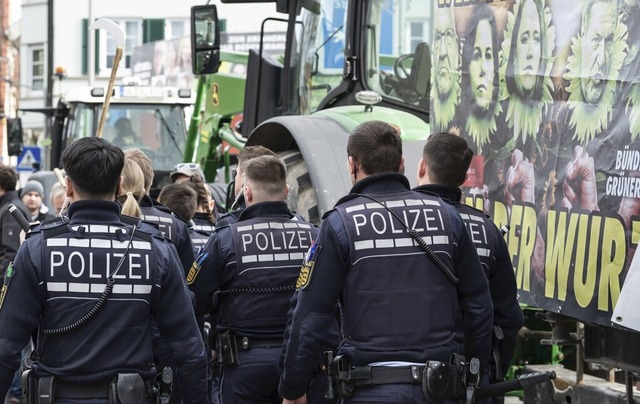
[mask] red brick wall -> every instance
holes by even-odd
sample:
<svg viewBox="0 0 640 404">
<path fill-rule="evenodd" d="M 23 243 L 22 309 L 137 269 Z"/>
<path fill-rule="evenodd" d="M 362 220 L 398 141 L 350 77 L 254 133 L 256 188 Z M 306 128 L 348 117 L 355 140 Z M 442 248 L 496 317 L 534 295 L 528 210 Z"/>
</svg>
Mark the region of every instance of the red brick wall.
<svg viewBox="0 0 640 404">
<path fill-rule="evenodd" d="M 3 58 L 7 58 L 8 42 L 4 33 L 5 33 L 9 25 L 9 0 L 0 0 L 0 56 Z M 5 103 L 7 88 L 7 84 L 4 80 L 0 80 L 0 111 L 5 111 Z M 0 79 L 7 78 L 8 73 L 7 59 L 0 59 Z"/>
</svg>

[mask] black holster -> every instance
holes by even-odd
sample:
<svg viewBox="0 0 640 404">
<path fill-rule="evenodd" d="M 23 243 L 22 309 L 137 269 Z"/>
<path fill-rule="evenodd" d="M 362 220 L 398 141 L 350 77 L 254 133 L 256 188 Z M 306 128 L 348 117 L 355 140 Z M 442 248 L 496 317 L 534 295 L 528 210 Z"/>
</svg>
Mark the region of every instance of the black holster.
<svg viewBox="0 0 640 404">
<path fill-rule="evenodd" d="M 492 359 L 490 362 L 490 375 L 492 383 L 496 383 L 504 380 L 506 370 L 502 369 L 500 352 L 502 341 L 504 338 L 504 334 L 502 328 L 498 325 L 494 325 L 493 329 L 492 348 Z"/>
<path fill-rule="evenodd" d="M 351 362 L 350 358 L 340 355 L 334 357 L 333 351 L 327 351 L 325 354 L 325 364 L 328 380 L 328 389 L 325 397 L 328 399 L 332 399 L 336 397 L 347 398 L 351 397 L 355 387 L 350 375 L 351 371 Z"/>
<path fill-rule="evenodd" d="M 163 368 L 161 373 L 156 376 L 157 383 L 154 389 L 157 404 L 168 404 L 170 401 L 172 391 L 173 383 L 173 369 L 168 366 Z"/>
<path fill-rule="evenodd" d="M 232 332 L 226 331 L 225 333 L 217 335 L 216 345 L 217 347 L 217 352 L 216 357 L 220 366 L 236 366 L 240 364 L 236 337 Z"/>
<path fill-rule="evenodd" d="M 425 371 L 423 372 L 422 385 L 423 394 L 428 403 L 432 403 L 437 404 L 449 400 L 459 400 L 465 397 L 466 393 L 466 388 L 464 379 L 465 371 L 465 359 L 462 355 L 453 354 L 450 359 L 449 363 L 437 361 L 427 361 Z"/>
</svg>

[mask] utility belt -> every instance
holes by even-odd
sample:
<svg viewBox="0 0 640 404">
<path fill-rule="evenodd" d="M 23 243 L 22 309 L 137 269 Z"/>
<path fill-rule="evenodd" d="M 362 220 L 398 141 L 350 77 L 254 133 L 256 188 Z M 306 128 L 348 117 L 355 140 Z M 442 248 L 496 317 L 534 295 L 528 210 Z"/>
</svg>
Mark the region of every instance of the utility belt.
<svg viewBox="0 0 640 404">
<path fill-rule="evenodd" d="M 325 366 L 328 378 L 328 389 L 326 397 L 330 399 L 338 397 L 343 398 L 350 398 L 356 388 L 387 384 L 408 384 L 421 385 L 426 400 L 430 403 L 437 403 L 449 400 L 458 400 L 466 398 L 468 386 L 477 387 L 479 379 L 479 365 L 476 359 L 471 363 L 478 364 L 472 372 L 467 371 L 468 365 L 462 355 L 453 354 L 449 363 L 438 361 L 426 361 L 425 365 L 416 365 L 400 367 L 370 366 L 352 367 L 350 358 L 341 355 L 334 357 L 333 352 L 328 350 L 325 354 Z M 470 378 L 470 373 L 476 376 Z"/>
<path fill-rule="evenodd" d="M 216 346 L 217 352 L 216 356 L 217 360 L 217 365 L 222 366 L 236 366 L 240 364 L 239 356 L 238 353 L 240 350 L 245 351 L 255 348 L 274 347 L 282 347 L 283 339 L 264 339 L 244 337 L 237 336 L 230 331 L 225 332 L 217 335 L 216 342 Z"/>
<path fill-rule="evenodd" d="M 153 387 L 137 373 L 120 373 L 110 381 L 87 383 L 68 382 L 59 380 L 52 376 L 38 378 L 32 370 L 27 370 L 22 375 L 22 390 L 27 404 L 52 404 L 58 399 L 108 399 L 109 404 L 142 404 L 146 402 L 151 403 L 155 401 Z"/>
</svg>

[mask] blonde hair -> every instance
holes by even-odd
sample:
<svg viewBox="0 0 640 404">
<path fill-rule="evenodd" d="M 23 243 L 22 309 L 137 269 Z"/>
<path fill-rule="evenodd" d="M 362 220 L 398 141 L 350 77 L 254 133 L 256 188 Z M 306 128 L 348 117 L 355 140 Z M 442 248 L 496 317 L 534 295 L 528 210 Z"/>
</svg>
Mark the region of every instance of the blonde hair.
<svg viewBox="0 0 640 404">
<path fill-rule="evenodd" d="M 154 173 L 153 168 L 151 161 L 147 155 L 141 150 L 137 148 L 133 148 L 124 150 L 125 158 L 130 159 L 137 164 L 142 171 L 144 178 L 144 184 L 145 192 L 149 193 L 154 177 Z"/>
<path fill-rule="evenodd" d="M 140 208 L 138 202 L 141 199 L 145 192 L 144 183 L 144 175 L 141 169 L 136 162 L 129 158 L 125 158 L 124 166 L 122 172 L 122 193 L 118 196 L 118 200 L 122 203 L 122 208 L 121 213 L 124 215 L 142 218 L 142 213 Z"/>
</svg>

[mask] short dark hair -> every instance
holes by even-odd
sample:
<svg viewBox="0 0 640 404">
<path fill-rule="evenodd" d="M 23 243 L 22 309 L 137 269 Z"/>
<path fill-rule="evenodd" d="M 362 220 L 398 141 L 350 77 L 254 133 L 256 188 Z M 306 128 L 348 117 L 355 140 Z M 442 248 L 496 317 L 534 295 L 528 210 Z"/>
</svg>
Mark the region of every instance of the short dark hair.
<svg viewBox="0 0 640 404">
<path fill-rule="evenodd" d="M 283 162 L 279 157 L 268 155 L 265 155 L 252 158 L 246 161 L 242 165 L 242 169 L 246 179 L 252 182 L 258 189 L 263 191 L 269 195 L 278 195 L 282 193 L 286 190 L 286 168 Z"/>
<path fill-rule="evenodd" d="M 368 175 L 390 172 L 398 172 L 402 161 L 402 142 L 398 130 L 392 126 L 382 121 L 367 121 L 355 127 L 350 134 L 347 145 L 347 154 L 353 158 Z"/>
<path fill-rule="evenodd" d="M 257 145 L 255 146 L 248 146 L 243 148 L 239 153 L 237 157 L 239 165 L 243 164 L 242 163 L 259 156 L 267 156 L 265 155 L 277 157 L 276 153 L 269 149 L 263 146 Z"/>
<path fill-rule="evenodd" d="M 439 133 L 429 136 L 423 150 L 423 158 L 429 170 L 429 178 L 432 183 L 445 185 L 453 187 L 459 187 L 465 181 L 466 175 L 468 169 L 474 153 L 468 146 L 467 141 L 461 137 L 450 133 Z"/>
<path fill-rule="evenodd" d="M 185 183 L 172 183 L 163 187 L 158 197 L 158 201 L 186 221 L 191 220 L 194 216 L 197 204 L 197 196 L 196 192 L 192 187 Z"/>
<path fill-rule="evenodd" d="M 540 47 L 541 53 L 539 70 L 535 77 L 535 85 L 532 93 L 530 96 L 531 99 L 538 101 L 542 98 L 547 62 L 547 25 L 545 19 L 544 5 L 541 0 L 529 0 L 533 1 L 535 6 L 538 11 L 538 17 L 540 25 L 540 38 L 541 36 Z M 527 0 L 525 0 L 520 3 L 516 17 L 512 34 L 510 51 L 505 74 L 505 78 L 507 89 L 509 94 L 516 92 L 515 71 L 515 56 L 518 49 L 517 43 L 519 35 L 520 27 L 522 23 L 524 6 Z"/>
<path fill-rule="evenodd" d="M 72 143 L 62 153 L 61 161 L 66 174 L 71 180 L 79 192 L 89 197 L 96 197 L 115 196 L 119 183 L 124 164 L 124 155 L 122 150 L 105 139 L 96 137 L 86 137 Z"/>
<path fill-rule="evenodd" d="M 499 85 L 499 60 L 498 53 L 500 49 L 498 38 L 497 26 L 495 16 L 489 5 L 485 3 L 481 3 L 476 5 L 470 19 L 462 51 L 462 85 L 465 100 L 473 102 L 474 97 L 470 82 L 470 76 L 469 65 L 473 55 L 478 26 L 481 21 L 485 20 L 489 22 L 491 28 L 494 72 L 493 83 L 493 91 L 490 106 L 486 112 L 481 111 L 480 109 L 475 107 L 470 110 L 474 115 L 479 116 L 492 115 L 496 103 L 498 99 Z"/>
<path fill-rule="evenodd" d="M 6 192 L 15 191 L 16 187 L 18 176 L 16 172 L 13 168 L 6 166 L 0 166 L 0 187 Z"/>
</svg>

